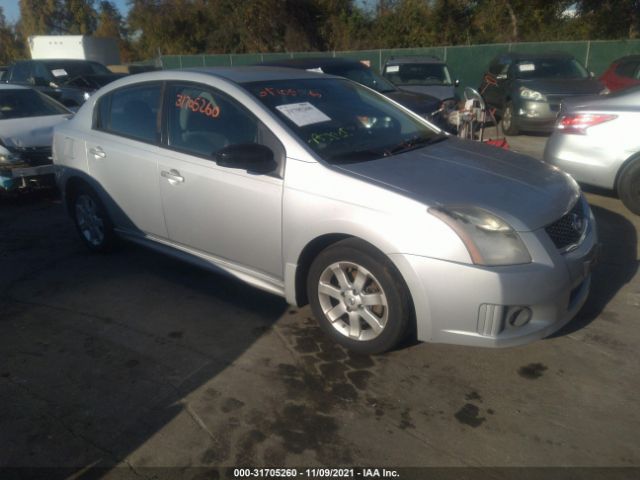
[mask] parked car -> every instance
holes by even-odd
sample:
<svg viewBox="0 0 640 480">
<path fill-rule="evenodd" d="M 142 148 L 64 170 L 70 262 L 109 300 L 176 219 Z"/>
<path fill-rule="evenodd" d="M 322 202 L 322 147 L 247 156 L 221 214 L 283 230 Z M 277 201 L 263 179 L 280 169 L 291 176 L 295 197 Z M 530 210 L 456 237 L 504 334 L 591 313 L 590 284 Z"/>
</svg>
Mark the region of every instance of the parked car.
<svg viewBox="0 0 640 480">
<path fill-rule="evenodd" d="M 393 57 L 386 61 L 381 72 L 385 78 L 401 89 L 430 95 L 442 100 L 456 99 L 456 88 L 459 84 L 459 80 L 453 79 L 445 62 L 435 57 L 427 56 L 413 56 L 409 57 Z"/>
<path fill-rule="evenodd" d="M 520 345 L 545 336 L 567 323 L 585 302 L 590 286 L 590 266 L 595 254 L 596 232 L 593 216 L 576 182 L 559 170 L 532 158 L 446 135 L 421 117 L 395 104 L 384 96 L 347 79 L 300 70 L 259 67 L 240 67 L 161 71 L 130 76 L 103 87 L 83 105 L 72 120 L 56 127 L 52 144 L 64 201 L 85 244 L 93 251 L 107 251 L 118 235 L 174 256 L 228 274 L 301 305 L 308 302 L 324 331 L 339 343 L 360 353 L 378 353 L 394 347 L 414 329 L 419 340 L 491 347 Z"/>
<path fill-rule="evenodd" d="M 70 108 L 77 108 L 96 90 L 114 80 L 121 78 L 124 74 L 114 74 L 105 66 L 97 62 L 85 60 L 66 59 L 29 60 L 18 61 L 9 66 L 8 70 L 3 77 L 3 81 L 9 83 L 30 86 L 37 89 Z"/>
<path fill-rule="evenodd" d="M 409 109 L 428 119 L 432 119 L 432 114 L 440 109 L 441 103 L 439 99 L 432 95 L 405 91 L 398 89 L 390 82 L 375 72 L 368 66 L 361 62 L 342 58 L 324 57 L 308 58 L 288 59 L 270 62 L 266 62 L 260 65 L 309 70 L 344 77 L 373 89 L 381 93 Z"/>
<path fill-rule="evenodd" d="M 488 105 L 496 109 L 502 120 L 502 127 L 506 134 L 515 135 L 522 131 L 529 131 L 550 133 L 554 127 L 561 101 L 572 96 L 607 93 L 608 91 L 580 62 L 570 55 L 561 53 L 551 54 L 536 54 L 508 53 L 497 56 L 490 64 L 488 71 L 485 73 L 479 90 Z"/>
<path fill-rule="evenodd" d="M 623 57 L 615 60 L 601 76 L 600 81 L 612 92 L 631 87 L 631 86 L 640 85 L 640 55 L 632 55 Z"/>
<path fill-rule="evenodd" d="M 20 86 L 0 84 L 0 194 L 12 193 L 41 186 L 54 186 L 51 150 L 53 127 L 71 117 L 71 112 L 62 105 L 36 90 Z"/>
<path fill-rule="evenodd" d="M 571 175 L 579 182 L 616 191 L 627 208 L 636 214 L 640 214 L 640 137 L 636 134 L 640 123 L 640 86 L 601 97 L 576 98 L 563 102 L 557 125 L 546 145 L 544 156 L 546 161 L 559 167 Z"/>
</svg>

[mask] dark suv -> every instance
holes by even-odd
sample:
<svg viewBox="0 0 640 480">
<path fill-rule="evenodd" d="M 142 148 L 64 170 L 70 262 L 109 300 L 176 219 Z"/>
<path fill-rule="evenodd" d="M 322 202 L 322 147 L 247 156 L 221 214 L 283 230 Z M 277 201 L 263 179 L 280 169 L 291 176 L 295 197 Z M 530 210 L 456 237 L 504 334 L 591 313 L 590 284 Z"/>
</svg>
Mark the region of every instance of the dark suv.
<svg viewBox="0 0 640 480">
<path fill-rule="evenodd" d="M 498 114 L 502 117 L 502 125 L 506 134 L 514 135 L 522 131 L 533 131 L 550 133 L 553 129 L 562 99 L 573 96 L 595 94 L 607 92 L 603 85 L 579 62 L 571 55 L 561 53 L 549 54 L 534 54 L 508 53 L 496 57 L 490 64 L 489 69 L 484 75 L 479 91 L 488 105 L 497 109 Z"/>
<path fill-rule="evenodd" d="M 42 59 L 40 60 L 28 60 L 18 61 L 9 66 L 2 78 L 2 82 L 29 86 L 37 89 L 70 108 L 76 108 L 83 104 L 89 95 L 101 87 L 125 75 L 115 74 L 102 64 L 93 61 L 73 59 Z"/>
</svg>

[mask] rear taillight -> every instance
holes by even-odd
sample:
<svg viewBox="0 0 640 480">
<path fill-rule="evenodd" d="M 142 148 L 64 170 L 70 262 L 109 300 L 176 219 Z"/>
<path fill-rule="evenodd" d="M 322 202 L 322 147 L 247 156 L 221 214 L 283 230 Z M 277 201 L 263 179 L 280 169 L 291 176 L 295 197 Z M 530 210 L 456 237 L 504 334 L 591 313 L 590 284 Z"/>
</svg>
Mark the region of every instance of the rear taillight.
<svg viewBox="0 0 640 480">
<path fill-rule="evenodd" d="M 586 129 L 615 119 L 618 115 L 600 114 L 580 113 L 578 114 L 567 114 L 560 117 L 556 125 L 556 129 L 560 130 L 562 133 L 573 134 L 586 134 Z"/>
</svg>

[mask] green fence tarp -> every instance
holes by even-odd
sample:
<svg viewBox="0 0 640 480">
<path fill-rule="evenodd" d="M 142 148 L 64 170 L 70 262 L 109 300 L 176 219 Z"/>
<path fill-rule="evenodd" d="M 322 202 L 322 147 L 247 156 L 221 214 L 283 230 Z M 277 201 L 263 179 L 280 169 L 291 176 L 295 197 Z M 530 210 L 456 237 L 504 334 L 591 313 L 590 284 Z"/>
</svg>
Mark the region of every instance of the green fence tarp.
<svg viewBox="0 0 640 480">
<path fill-rule="evenodd" d="M 459 79 L 462 87 L 469 86 L 477 88 L 491 59 L 501 53 L 512 51 L 530 53 L 563 52 L 571 54 L 597 75 L 601 75 L 612 61 L 622 56 L 633 54 L 640 54 L 640 40 L 621 40 L 619 41 L 587 41 L 496 44 L 398 49 L 327 52 L 303 52 L 251 54 L 185 55 L 167 55 L 161 57 L 161 63 L 164 69 L 177 69 L 207 66 L 227 66 L 252 65 L 289 58 L 318 57 L 324 56 L 339 57 L 369 62 L 370 66 L 378 71 L 389 58 L 400 56 L 435 56 L 447 62 L 453 77 Z"/>
</svg>

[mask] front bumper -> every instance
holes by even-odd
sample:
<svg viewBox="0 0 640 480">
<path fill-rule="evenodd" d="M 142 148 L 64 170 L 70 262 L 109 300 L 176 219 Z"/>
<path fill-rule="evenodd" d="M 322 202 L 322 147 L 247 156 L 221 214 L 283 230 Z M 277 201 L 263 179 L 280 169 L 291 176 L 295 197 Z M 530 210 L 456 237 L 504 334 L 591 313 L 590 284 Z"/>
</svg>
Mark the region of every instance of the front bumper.
<svg viewBox="0 0 640 480">
<path fill-rule="evenodd" d="M 553 131 L 559 110 L 559 104 L 553 104 L 545 102 L 520 101 L 519 104 L 514 106 L 514 112 L 520 130 L 536 132 L 549 133 Z"/>
<path fill-rule="evenodd" d="M 593 215 L 583 242 L 573 251 L 563 254 L 556 249 L 544 229 L 520 234 L 532 255 L 533 263 L 503 267 L 486 267 L 456 263 L 419 256 L 395 254 L 392 258 L 405 277 L 413 298 L 416 311 L 418 339 L 424 341 L 486 347 L 507 347 L 525 344 L 547 336 L 564 326 L 575 316 L 587 299 L 591 281 L 590 271 L 596 260 L 598 249 Z M 531 313 L 531 320 L 520 328 L 509 325 L 507 313 L 518 307 L 527 307 Z"/>
<path fill-rule="evenodd" d="M 10 192 L 32 187 L 51 186 L 55 185 L 54 174 L 54 164 L 47 164 L 49 165 L 31 166 L 25 165 L 13 166 L 5 168 L 0 168 L 0 191 Z"/>
</svg>

